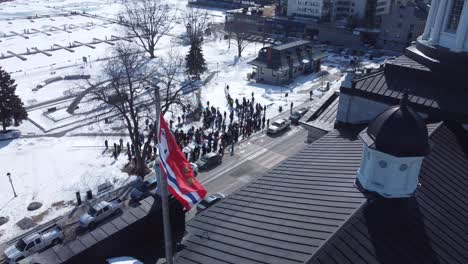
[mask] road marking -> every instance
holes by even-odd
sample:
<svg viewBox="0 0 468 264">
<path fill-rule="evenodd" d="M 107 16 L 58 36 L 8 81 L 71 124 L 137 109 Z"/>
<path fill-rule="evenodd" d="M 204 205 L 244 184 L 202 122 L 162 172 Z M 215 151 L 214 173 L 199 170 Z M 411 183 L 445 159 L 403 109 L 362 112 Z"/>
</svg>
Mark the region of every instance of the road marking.
<svg viewBox="0 0 468 264">
<path fill-rule="evenodd" d="M 265 155 L 265 159 L 261 159 L 258 161 L 252 161 L 268 169 L 270 169 L 282 161 L 287 158 L 287 157 L 281 154 L 271 151 L 269 151 L 269 155 Z"/>
<path fill-rule="evenodd" d="M 237 167 L 248 161 L 253 159 L 259 156 L 269 152 L 268 148 L 280 144 L 284 141 L 285 138 L 290 137 L 299 132 L 300 130 L 297 128 L 293 128 L 285 134 L 282 138 L 284 140 L 278 141 L 274 140 L 263 147 L 253 144 L 251 144 L 260 148 L 258 150 L 254 150 L 250 153 L 245 156 L 240 156 L 240 157 L 239 161 L 235 164 L 226 168 L 212 177 L 204 181 L 200 181 L 200 183 L 204 185 L 209 183 L 228 173 Z"/>
</svg>

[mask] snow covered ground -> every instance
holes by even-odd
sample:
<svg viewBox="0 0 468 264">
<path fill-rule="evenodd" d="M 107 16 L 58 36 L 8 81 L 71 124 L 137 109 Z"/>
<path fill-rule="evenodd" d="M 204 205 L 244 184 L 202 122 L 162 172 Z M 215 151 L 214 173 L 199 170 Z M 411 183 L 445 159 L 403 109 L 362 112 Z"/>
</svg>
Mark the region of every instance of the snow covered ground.
<svg viewBox="0 0 468 264">
<path fill-rule="evenodd" d="M 133 179 L 120 170 L 127 161 L 126 155 L 121 155 L 117 161 L 112 158 L 110 150 L 104 153 L 104 137 L 63 137 L 59 138 L 41 137 L 28 139 L 19 139 L 11 141 L 0 141 L 0 162 L 1 166 L 0 189 L 0 215 L 8 217 L 10 221 L 0 228 L 1 236 L 0 241 L 4 241 L 22 231 L 14 224 L 24 217 L 34 217 L 48 211 L 42 221 L 46 221 L 71 210 L 66 206 L 51 206 L 62 202 L 67 203 L 75 198 L 75 191 L 85 192 L 90 189 L 96 194 L 96 186 L 103 183 L 107 180 L 117 187 Z M 27 211 L 27 205 L 34 200 L 43 203 L 43 207 L 37 211 L 31 212 Z M 10 172 L 18 197 L 14 198 L 10 185 L 6 176 L 6 172 Z M 118 142 L 119 138 L 108 138 L 109 142 Z"/>
<path fill-rule="evenodd" d="M 66 203 L 74 198 L 74 192 L 91 189 L 108 180 L 118 186 L 132 179 L 120 170 L 126 161 L 124 156 L 115 162 L 109 153 L 102 155 L 105 138 L 112 144 L 119 139 L 101 135 L 105 133 L 125 132 L 118 123 L 104 125 L 103 119 L 84 115 L 70 115 L 65 110 L 74 98 L 70 97 L 83 82 L 77 81 L 58 81 L 36 90 L 37 85 L 50 78 L 72 74 L 90 74 L 93 81 L 98 79 L 102 64 L 109 55 L 110 43 L 98 43 L 92 48 L 84 46 L 73 48 L 74 53 L 63 49 L 50 52 L 52 56 L 42 54 L 26 55 L 25 61 L 15 57 L 0 60 L 0 66 L 10 72 L 18 85 L 17 93 L 28 107 L 56 99 L 45 107 L 35 107 L 28 110 L 31 121 L 26 121 L 18 128 L 24 136 L 39 136 L 35 138 L 21 138 L 10 141 L 0 141 L 0 216 L 6 216 L 11 220 L 0 228 L 0 244 L 22 231 L 14 224 L 26 216 L 45 216 L 37 222 L 42 223 L 66 212 L 72 208 Z M 33 51 L 33 47 L 47 49 L 56 44 L 67 47 L 77 41 L 84 43 L 92 42 L 95 38 L 103 40 L 126 36 L 125 28 L 106 19 L 115 19 L 122 8 L 120 1 L 100 0 L 81 1 L 77 0 L 17 0 L 0 4 L 0 56 L 9 56 L 8 51 L 19 53 Z M 267 119 L 277 115 L 279 105 L 287 110 L 291 102 L 296 106 L 309 99 L 309 89 L 322 82 L 322 78 L 315 74 L 299 77 L 294 83 L 283 87 L 252 83 L 245 78 L 253 70 L 247 62 L 255 58 L 262 45 L 258 43 L 250 43 L 244 51 L 242 58 L 238 59 L 236 47 L 232 44 L 230 50 L 220 34 L 205 38 L 203 49 L 209 72 L 203 78 L 216 71 L 211 80 L 201 90 L 202 104 L 207 102 L 223 111 L 228 110 L 224 86 L 229 85 L 230 95 L 235 99 L 250 98 L 253 91 L 256 102 L 268 106 Z M 170 33 L 162 38 L 158 45 L 157 55 L 162 57 L 172 51 L 185 56 L 188 50 L 179 37 L 185 33 L 182 17 L 187 0 L 166 0 L 177 15 L 178 19 Z M 348 59 L 338 56 L 330 58 L 321 69 L 337 76 L 344 69 Z M 223 11 L 208 10 L 211 23 L 222 23 L 224 19 Z M 32 200 L 45 204 L 40 210 L 31 213 L 25 209 Z M 14 199 L 6 173 L 11 173 L 18 197 Z M 166 118 L 176 118 L 180 111 L 175 108 Z M 365 67 L 378 67 L 379 63 L 364 61 Z M 56 107 L 57 111 L 47 113 L 47 107 Z M 72 136 L 91 132 L 93 136 Z M 59 132 L 64 132 L 53 137 L 45 136 Z M 30 34 L 19 35 L 36 30 L 42 31 Z M 87 58 L 90 63 L 83 63 L 83 57 Z M 78 11 L 71 16 L 70 11 Z M 89 16 L 97 13 L 98 17 Z"/>
</svg>

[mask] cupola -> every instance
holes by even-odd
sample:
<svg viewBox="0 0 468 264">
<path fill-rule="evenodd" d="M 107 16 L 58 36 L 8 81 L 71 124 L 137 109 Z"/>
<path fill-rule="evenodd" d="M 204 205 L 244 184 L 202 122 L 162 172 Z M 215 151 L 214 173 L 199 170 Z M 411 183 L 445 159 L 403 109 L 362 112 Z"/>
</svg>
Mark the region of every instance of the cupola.
<svg viewBox="0 0 468 264">
<path fill-rule="evenodd" d="M 423 159 L 429 152 L 428 133 L 427 128 L 423 120 L 408 104 L 408 97 L 405 93 L 401 100 L 400 105 L 389 108 L 380 114 L 369 124 L 368 128 L 361 133 L 360 137 L 364 144 L 364 149 L 360 169 L 358 170 L 357 181 L 361 187 L 368 191 L 375 192 L 384 197 L 391 198 L 411 197 L 415 192 L 418 184 L 420 170 Z"/>
</svg>

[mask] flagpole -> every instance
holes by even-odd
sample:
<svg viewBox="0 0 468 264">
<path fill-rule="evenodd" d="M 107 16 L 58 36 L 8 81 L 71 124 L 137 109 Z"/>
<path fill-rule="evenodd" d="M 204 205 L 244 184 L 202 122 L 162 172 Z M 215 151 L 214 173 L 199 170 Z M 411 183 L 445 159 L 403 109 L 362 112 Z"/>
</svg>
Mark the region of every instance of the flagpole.
<svg viewBox="0 0 468 264">
<path fill-rule="evenodd" d="M 162 175 L 159 165 L 159 162 L 155 162 L 154 168 L 156 175 L 160 181 L 160 193 L 162 204 L 163 225 L 164 237 L 165 248 L 166 264 L 173 264 L 172 247 L 172 242 L 170 216 L 168 197 L 167 178 Z M 155 88 L 155 96 L 156 118 L 155 127 L 157 135 L 159 135 L 160 117 L 160 99 L 159 88 L 156 83 Z"/>
</svg>

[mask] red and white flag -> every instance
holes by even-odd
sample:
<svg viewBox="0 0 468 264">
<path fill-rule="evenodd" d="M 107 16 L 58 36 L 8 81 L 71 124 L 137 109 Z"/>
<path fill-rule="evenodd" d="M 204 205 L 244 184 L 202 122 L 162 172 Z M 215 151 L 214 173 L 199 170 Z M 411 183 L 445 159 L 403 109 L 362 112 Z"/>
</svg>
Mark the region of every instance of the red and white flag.
<svg viewBox="0 0 468 264">
<path fill-rule="evenodd" d="M 167 177 L 168 187 L 169 192 L 188 210 L 189 210 L 206 196 L 206 190 L 198 181 L 195 177 L 193 170 L 186 158 L 178 146 L 174 137 L 169 129 L 167 124 L 162 114 L 160 116 L 160 126 L 158 134 L 160 165 L 163 177 Z"/>
</svg>

